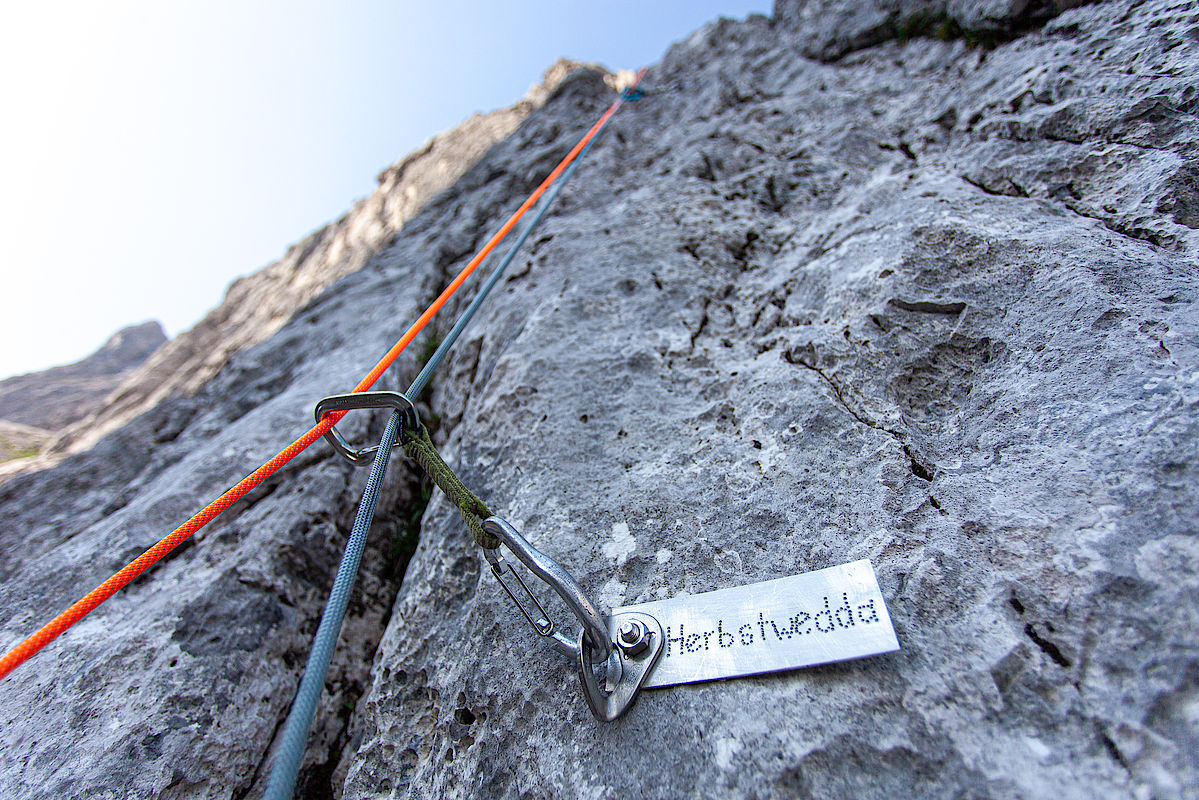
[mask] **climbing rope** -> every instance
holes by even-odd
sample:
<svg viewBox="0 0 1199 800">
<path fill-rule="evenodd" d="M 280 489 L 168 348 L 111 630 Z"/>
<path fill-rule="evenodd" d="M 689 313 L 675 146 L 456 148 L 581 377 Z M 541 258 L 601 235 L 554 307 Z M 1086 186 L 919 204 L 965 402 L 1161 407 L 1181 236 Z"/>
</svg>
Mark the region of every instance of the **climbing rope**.
<svg viewBox="0 0 1199 800">
<path fill-rule="evenodd" d="M 322 616 L 297 694 L 284 729 L 265 795 L 263 800 L 291 800 L 310 729 L 356 579 L 370 526 L 392 450 L 400 430 L 401 416 L 398 411 L 393 411 L 380 441 L 333 586 Z"/>
<path fill-rule="evenodd" d="M 292 460 L 301 452 L 323 436 L 344 416 L 344 411 L 327 414 L 318 424 L 127 565 L 0 658 L 0 680 L 5 677 L 121 589 L 126 586 L 238 500 Z M 619 97 L 493 236 L 352 391 L 363 392 L 373 386 L 384 373 L 527 212 L 570 167 L 621 107 L 629 90 L 635 90 L 645 72 L 644 68 L 638 74 L 634 84 Z"/>
</svg>

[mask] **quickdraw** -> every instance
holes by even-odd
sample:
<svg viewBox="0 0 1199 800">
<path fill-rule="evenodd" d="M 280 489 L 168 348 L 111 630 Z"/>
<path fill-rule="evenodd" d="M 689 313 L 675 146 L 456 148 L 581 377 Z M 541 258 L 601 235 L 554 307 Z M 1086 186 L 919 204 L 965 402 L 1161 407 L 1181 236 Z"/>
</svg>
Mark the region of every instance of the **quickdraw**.
<svg viewBox="0 0 1199 800">
<path fill-rule="evenodd" d="M 661 653 L 664 639 L 661 626 L 651 615 L 634 612 L 604 618 L 570 575 L 559 564 L 535 548 L 464 485 L 437 452 L 411 398 L 418 396 L 512 260 L 545 214 L 594 141 L 594 136 L 622 101 L 633 99 L 644 70 L 576 149 L 578 157 L 542 201 L 542 205 L 405 393 L 357 390 L 353 393 L 322 398 L 314 409 L 316 427 L 340 455 L 355 465 L 363 465 L 373 455 L 372 467 L 339 570 L 284 729 L 265 795 L 266 800 L 288 800 L 293 794 L 308 735 L 352 590 L 378 495 L 393 447 L 402 446 L 458 508 L 501 585 L 540 635 L 552 637 L 556 649 L 576 661 L 587 705 L 599 721 L 613 721 L 630 707 Z M 561 634 L 515 571 L 497 551 L 502 544 L 557 592 L 583 624 L 574 638 Z M 336 423 L 348 412 L 360 409 L 392 409 L 388 425 L 379 445 L 355 450 L 337 430 Z M 506 570 L 539 612 L 535 621 L 504 577 Z"/>
</svg>

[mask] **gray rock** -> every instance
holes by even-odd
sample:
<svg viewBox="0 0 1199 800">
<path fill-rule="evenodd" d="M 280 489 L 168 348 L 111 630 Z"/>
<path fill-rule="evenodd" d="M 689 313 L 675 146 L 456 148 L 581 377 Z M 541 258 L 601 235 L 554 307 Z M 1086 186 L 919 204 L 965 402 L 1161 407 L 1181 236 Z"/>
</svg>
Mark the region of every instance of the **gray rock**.
<svg viewBox="0 0 1199 800">
<path fill-rule="evenodd" d="M 77 421 L 100 406 L 108 394 L 168 340 L 159 322 L 151 321 L 119 330 L 96 352 L 76 363 L 0 380 L 0 420 L 53 431 Z"/>
<path fill-rule="evenodd" d="M 1194 797 L 1199 784 L 1197 510 L 1199 318 L 1195 310 L 1196 11 L 1191 3 L 1097 2 L 1009 32 L 993 50 L 924 36 L 876 40 L 827 61 L 810 59 L 805 6 L 781 5 L 774 20 L 718 21 L 674 47 L 649 74 L 646 99 L 623 109 L 425 397 L 443 454 L 469 484 L 607 607 L 750 583 L 869 557 L 874 564 L 903 649 L 892 655 L 770 676 L 648 691 L 621 721 L 601 726 L 586 712 L 572 667 L 534 637 L 487 571 L 440 492 L 425 509 L 412 469 L 396 465 L 306 760 L 304 797 Z M 257 797 L 364 478 L 320 445 L 4 682 L 0 796 Z M 493 230 L 613 97 L 599 74 L 577 73 L 361 269 L 325 290 L 267 341 L 240 353 L 195 395 L 172 397 L 62 465 L 0 486 L 0 642 L 14 642 L 300 433 L 316 398 L 351 387 L 446 281 L 464 237 Z M 379 435 L 383 419 L 356 413 L 342 423 L 354 442 Z M 411 354 L 385 384 L 401 388 L 417 366 Z M 405 528 L 420 537 L 401 584 Z M 442 332 L 469 297 L 446 307 Z"/>
<path fill-rule="evenodd" d="M 805 57 L 834 62 L 849 53 L 888 41 L 930 37 L 946 40 L 959 38 L 990 44 L 1009 39 L 1040 26 L 1064 10 L 1082 5 L 1091 0 L 775 0 L 774 19 L 787 30 L 791 42 Z"/>
</svg>

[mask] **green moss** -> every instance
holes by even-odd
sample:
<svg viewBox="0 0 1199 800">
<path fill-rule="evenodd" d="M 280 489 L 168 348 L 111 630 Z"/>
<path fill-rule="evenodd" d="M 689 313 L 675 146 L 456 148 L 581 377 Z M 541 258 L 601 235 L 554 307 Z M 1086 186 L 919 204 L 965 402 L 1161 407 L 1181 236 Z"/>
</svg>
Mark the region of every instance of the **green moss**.
<svg viewBox="0 0 1199 800">
<path fill-rule="evenodd" d="M 934 38 L 941 41 L 964 40 L 968 46 L 991 50 L 1008 39 L 1002 32 L 995 30 L 966 30 L 955 20 L 944 13 L 920 12 L 900 20 L 896 25 L 894 38 L 902 43 L 917 38 Z"/>
<path fill-rule="evenodd" d="M 41 451 L 39 447 L 26 445 L 16 445 L 4 438 L 0 438 L 0 463 L 13 460 L 28 458 L 39 455 Z"/>
<path fill-rule="evenodd" d="M 908 17 L 899 20 L 896 26 L 894 38 L 901 42 L 906 42 L 912 39 L 926 37 L 934 35 L 934 31 L 939 30 L 940 25 L 945 22 L 953 23 L 945 14 L 934 14 L 927 12 L 919 12 Z"/>
<path fill-rule="evenodd" d="M 421 351 L 417 356 L 418 364 L 422 367 L 427 364 L 435 353 L 442 342 L 442 338 L 436 330 L 434 329 L 430 334 L 428 339 L 424 343 Z"/>
</svg>

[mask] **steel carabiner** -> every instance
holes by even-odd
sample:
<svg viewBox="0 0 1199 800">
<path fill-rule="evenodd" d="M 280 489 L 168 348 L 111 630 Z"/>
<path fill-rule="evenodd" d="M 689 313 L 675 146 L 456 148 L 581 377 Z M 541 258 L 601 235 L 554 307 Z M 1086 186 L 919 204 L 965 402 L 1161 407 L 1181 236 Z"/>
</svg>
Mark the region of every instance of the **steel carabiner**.
<svg viewBox="0 0 1199 800">
<path fill-rule="evenodd" d="M 484 551 L 493 572 L 510 598 L 539 635 L 552 637 L 554 649 L 576 661 L 588 707 L 600 721 L 613 721 L 628 709 L 661 655 L 665 637 L 660 623 L 651 615 L 639 612 L 625 612 L 609 617 L 603 616 L 574 579 L 560 564 L 534 547 L 507 521 L 493 516 L 484 522 L 484 529 L 499 539 L 531 571 L 547 583 L 573 611 L 582 625 L 577 637 L 571 639 L 561 633 L 519 575 L 496 549 Z M 537 620 L 504 577 L 505 570 L 509 573 L 537 613 Z"/>
<path fill-rule="evenodd" d="M 390 408 L 401 414 L 404 427 L 412 430 L 420 425 L 418 413 L 412 401 L 403 393 L 387 391 L 372 391 L 325 397 L 317 403 L 314 412 L 315 419 L 318 424 L 322 422 L 325 415 L 335 412 L 343 412 L 360 409 Z M 334 425 L 324 436 L 339 454 L 355 465 L 369 465 L 378 446 L 356 449 L 346 441 Z M 403 447 L 401 436 L 392 447 Z"/>
</svg>

